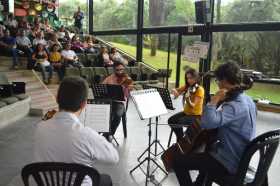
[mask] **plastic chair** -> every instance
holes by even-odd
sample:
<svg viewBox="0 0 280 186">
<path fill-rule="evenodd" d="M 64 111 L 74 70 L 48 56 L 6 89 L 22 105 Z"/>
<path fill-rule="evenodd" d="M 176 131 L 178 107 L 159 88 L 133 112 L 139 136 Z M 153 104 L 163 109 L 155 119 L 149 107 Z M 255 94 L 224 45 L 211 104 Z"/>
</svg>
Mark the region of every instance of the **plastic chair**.
<svg viewBox="0 0 280 186">
<path fill-rule="evenodd" d="M 261 135 L 256 138 L 251 142 L 249 144 L 245 150 L 239 164 L 238 170 L 236 175 L 232 175 L 222 178 L 218 178 L 212 175 L 211 174 L 207 175 L 206 181 L 206 185 L 208 186 L 212 185 L 212 182 L 218 183 L 219 185 L 226 186 L 240 186 L 244 185 L 249 186 L 268 186 L 268 181 L 267 174 L 272 161 L 277 149 L 279 145 L 280 133 L 280 129 L 267 132 Z M 258 151 L 260 156 L 259 160 L 258 165 L 256 170 L 253 170 L 249 165 L 251 160 L 253 156 Z"/>
<path fill-rule="evenodd" d="M 92 70 L 93 71 L 92 67 L 82 67 L 80 70 L 81 74 L 81 78 L 82 77 L 87 80 L 87 81 L 90 86 L 93 82 L 93 79 L 92 74 L 93 74 Z"/>
<path fill-rule="evenodd" d="M 79 186 L 81 185 L 85 177 L 86 176 L 90 177 L 92 181 L 92 186 L 99 186 L 100 180 L 100 174 L 94 168 L 79 164 L 73 163 L 50 162 L 42 162 L 38 163 L 34 163 L 26 165 L 22 170 L 21 175 L 25 186 L 29 186 L 29 179 L 32 175 L 37 185 L 43 186 L 47 185 L 48 186 L 62 186 L 66 185 Z"/>
</svg>

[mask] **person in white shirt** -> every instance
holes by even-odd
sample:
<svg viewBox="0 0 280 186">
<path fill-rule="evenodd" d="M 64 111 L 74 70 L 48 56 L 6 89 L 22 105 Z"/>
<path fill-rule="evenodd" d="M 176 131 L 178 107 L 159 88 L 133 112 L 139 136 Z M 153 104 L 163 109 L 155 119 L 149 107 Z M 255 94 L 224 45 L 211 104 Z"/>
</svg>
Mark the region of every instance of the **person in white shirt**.
<svg viewBox="0 0 280 186">
<path fill-rule="evenodd" d="M 20 29 L 22 30 L 19 30 L 19 34 L 16 38 L 17 48 L 22 51 L 24 52 L 27 57 L 28 60 L 27 69 L 32 69 L 32 68 L 34 65 L 34 61 L 32 59 L 32 55 L 33 51 L 32 46 L 30 39 L 26 36 L 26 31 L 24 29 Z"/>
<path fill-rule="evenodd" d="M 44 38 L 44 34 L 41 30 L 40 32 L 38 32 L 36 36 L 33 40 L 33 45 L 35 48 L 38 44 L 42 44 L 46 50 L 47 43 L 45 39 Z"/>
<path fill-rule="evenodd" d="M 56 162 L 77 163 L 93 167 L 95 162 L 98 161 L 108 163 L 117 163 L 119 160 L 119 156 L 117 151 L 112 144 L 108 142 L 105 138 L 92 129 L 83 125 L 78 118 L 84 108 L 85 108 L 88 95 L 88 86 L 85 80 L 79 77 L 67 77 L 61 82 L 57 95 L 57 102 L 60 110 L 49 120 L 40 122 L 36 127 L 34 139 L 35 142 L 34 147 L 34 158 L 35 162 Z M 83 181 L 83 186 L 87 186 L 91 185 L 91 179 L 87 177 Z"/>
<path fill-rule="evenodd" d="M 82 64 L 79 63 L 79 61 L 78 57 L 75 52 L 76 51 L 71 50 L 71 43 L 69 42 L 65 44 L 64 50 L 62 50 L 61 55 L 65 66 L 67 67 L 71 66 L 69 67 L 78 67 L 78 68 L 82 67 Z"/>
</svg>

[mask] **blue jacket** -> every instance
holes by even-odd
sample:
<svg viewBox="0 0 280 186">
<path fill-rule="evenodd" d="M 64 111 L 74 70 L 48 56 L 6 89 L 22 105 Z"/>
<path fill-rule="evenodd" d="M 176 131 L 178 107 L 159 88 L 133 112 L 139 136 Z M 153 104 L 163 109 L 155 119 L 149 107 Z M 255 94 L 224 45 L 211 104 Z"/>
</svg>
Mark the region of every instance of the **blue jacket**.
<svg viewBox="0 0 280 186">
<path fill-rule="evenodd" d="M 223 103 L 218 109 L 213 105 L 206 105 L 202 116 L 202 122 L 201 124 L 202 128 L 211 129 L 218 128 L 217 138 L 220 142 L 209 152 L 213 157 L 224 165 L 230 173 L 235 174 L 238 168 L 239 162 L 246 147 L 251 140 L 255 138 L 256 128 L 256 118 L 257 112 L 255 104 L 250 97 L 242 93 L 233 100 L 228 102 Z"/>
</svg>

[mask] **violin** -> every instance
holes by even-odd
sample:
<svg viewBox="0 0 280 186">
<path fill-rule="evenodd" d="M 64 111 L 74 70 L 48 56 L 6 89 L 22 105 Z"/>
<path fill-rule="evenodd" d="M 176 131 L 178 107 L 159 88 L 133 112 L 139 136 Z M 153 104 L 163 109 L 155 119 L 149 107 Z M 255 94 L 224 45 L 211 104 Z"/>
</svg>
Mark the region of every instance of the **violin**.
<svg viewBox="0 0 280 186">
<path fill-rule="evenodd" d="M 127 87 L 128 86 L 132 84 L 133 84 L 133 80 L 132 80 L 130 76 L 129 78 L 129 75 L 125 73 L 124 73 L 120 76 L 118 76 L 118 81 L 119 85 L 122 85 Z"/>
<path fill-rule="evenodd" d="M 48 111 L 42 118 L 43 121 L 46 121 L 52 118 L 53 118 L 53 117 L 57 112 L 57 111 L 53 109 L 53 110 Z"/>
</svg>

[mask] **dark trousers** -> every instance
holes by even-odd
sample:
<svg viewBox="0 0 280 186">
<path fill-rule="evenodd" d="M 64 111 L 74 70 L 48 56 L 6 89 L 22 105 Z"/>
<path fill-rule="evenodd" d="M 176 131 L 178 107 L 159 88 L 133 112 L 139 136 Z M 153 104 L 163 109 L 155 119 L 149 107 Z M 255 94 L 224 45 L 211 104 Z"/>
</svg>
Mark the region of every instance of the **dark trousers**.
<svg viewBox="0 0 280 186">
<path fill-rule="evenodd" d="M 168 119 L 168 124 L 170 124 L 171 129 L 175 132 L 177 139 L 177 140 L 182 139 L 184 134 L 183 131 L 183 127 L 180 127 L 180 125 L 189 125 L 193 124 L 198 116 L 192 115 L 187 115 L 183 112 L 180 112 L 175 114 Z M 172 126 L 172 124 L 176 125 L 178 126 Z"/>
<path fill-rule="evenodd" d="M 112 105 L 112 119 L 110 131 L 111 135 L 114 135 L 120 123 L 121 119 L 121 118 L 123 115 L 125 111 L 125 107 L 124 103 L 120 102 L 113 102 Z"/>
<path fill-rule="evenodd" d="M 192 154 L 184 155 L 180 154 L 176 155 L 174 162 L 174 167 L 173 167 L 180 186 L 194 186 L 194 185 L 198 186 L 203 184 L 203 181 L 204 175 L 207 175 L 207 173 L 211 173 L 211 175 L 213 175 L 218 178 L 222 178 L 225 176 L 229 175 L 229 173 L 225 167 L 219 162 L 207 153 L 194 153 Z M 199 175 L 196 181 L 196 183 L 193 183 L 189 172 L 191 170 L 197 170 L 199 171 Z"/>
<path fill-rule="evenodd" d="M 36 61 L 32 60 L 33 49 L 28 47 L 21 46 L 17 46 L 18 49 L 24 52 L 24 53 L 27 57 L 28 62 L 27 65 L 27 69 L 32 69 L 34 66 L 35 62 Z"/>
<path fill-rule="evenodd" d="M 53 69 L 58 73 L 59 79 L 61 82 L 63 80 L 65 73 L 65 66 L 62 64 L 56 64 L 52 63 Z"/>
</svg>

